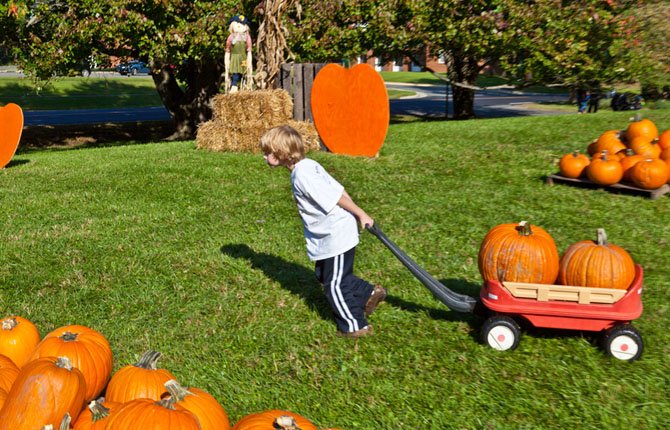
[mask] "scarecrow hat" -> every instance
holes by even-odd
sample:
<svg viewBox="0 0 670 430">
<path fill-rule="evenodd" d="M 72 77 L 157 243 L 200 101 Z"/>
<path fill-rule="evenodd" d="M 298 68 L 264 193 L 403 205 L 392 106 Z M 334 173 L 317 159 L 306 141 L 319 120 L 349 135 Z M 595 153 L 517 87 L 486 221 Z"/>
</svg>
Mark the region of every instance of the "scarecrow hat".
<svg viewBox="0 0 670 430">
<path fill-rule="evenodd" d="M 240 14 L 241 15 L 236 15 L 231 18 L 230 19 L 228 23 L 229 24 L 236 22 L 246 25 L 250 24 L 245 16 Z"/>
</svg>

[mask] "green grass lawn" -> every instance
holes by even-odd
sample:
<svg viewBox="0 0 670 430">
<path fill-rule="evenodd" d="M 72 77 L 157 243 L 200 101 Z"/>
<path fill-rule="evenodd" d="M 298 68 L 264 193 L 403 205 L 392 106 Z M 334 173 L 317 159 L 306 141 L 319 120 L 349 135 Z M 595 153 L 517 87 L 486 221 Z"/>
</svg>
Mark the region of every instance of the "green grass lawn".
<svg viewBox="0 0 670 430">
<path fill-rule="evenodd" d="M 375 336 L 354 341 L 337 337 L 329 309 L 308 261 L 286 169 L 268 169 L 260 155 L 198 151 L 193 141 L 78 149 L 21 150 L 1 173 L 0 298 L 3 312 L 31 318 L 43 334 L 65 324 L 82 324 L 99 330 L 111 341 L 116 369 L 133 362 L 148 348 L 164 353 L 159 365 L 172 371 L 183 385 L 203 388 L 217 397 L 234 422 L 249 413 L 278 407 L 303 414 L 320 426 L 347 429 L 662 429 L 668 426 L 670 351 L 670 267 L 667 262 L 670 233 L 670 195 L 655 199 L 545 183 L 562 154 L 585 147 L 604 130 L 625 128 L 630 113 L 604 113 L 596 115 L 516 118 L 449 122 L 417 122 L 391 126 L 378 159 L 355 158 L 322 152 L 313 154 L 375 219 L 387 235 L 435 277 L 457 292 L 477 296 L 482 281 L 477 268 L 477 251 L 486 232 L 495 225 L 527 220 L 548 230 L 561 252 L 576 241 L 594 239 L 597 227 L 606 228 L 610 242 L 624 247 L 645 270 L 644 313 L 634 324 L 645 339 L 645 355 L 633 364 L 614 360 L 597 347 L 597 336 L 586 333 L 528 329 L 516 351 L 501 353 L 477 342 L 482 318 L 448 311 L 371 234 L 362 233 L 356 273 L 389 289 L 389 298 L 371 318 Z M 648 113 L 662 129 L 670 128 L 668 110 Z"/>
</svg>

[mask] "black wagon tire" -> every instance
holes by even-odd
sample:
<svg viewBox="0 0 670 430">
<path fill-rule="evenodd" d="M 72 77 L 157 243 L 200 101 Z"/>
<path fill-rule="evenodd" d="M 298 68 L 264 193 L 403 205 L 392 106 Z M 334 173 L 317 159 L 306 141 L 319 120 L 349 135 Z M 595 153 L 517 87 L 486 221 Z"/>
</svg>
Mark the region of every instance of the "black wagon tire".
<svg viewBox="0 0 670 430">
<path fill-rule="evenodd" d="M 624 361 L 633 361 L 641 357 L 644 347 L 642 337 L 638 331 L 631 324 L 621 324 L 613 327 L 605 332 L 604 343 L 604 348 L 608 354 L 617 359 Z"/>
<path fill-rule="evenodd" d="M 518 346 L 520 340 L 521 332 L 519 325 L 510 316 L 492 316 L 485 321 L 481 329 L 481 342 L 496 350 L 502 351 L 513 350 Z"/>
</svg>

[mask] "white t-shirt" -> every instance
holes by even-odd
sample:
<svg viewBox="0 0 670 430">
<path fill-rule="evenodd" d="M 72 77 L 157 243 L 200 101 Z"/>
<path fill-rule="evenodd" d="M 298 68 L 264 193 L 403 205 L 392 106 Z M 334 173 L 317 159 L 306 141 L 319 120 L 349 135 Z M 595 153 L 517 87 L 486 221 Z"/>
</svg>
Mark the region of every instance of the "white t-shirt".
<svg viewBox="0 0 670 430">
<path fill-rule="evenodd" d="M 354 215 L 336 204 L 344 193 L 344 187 L 328 174 L 320 164 L 310 159 L 303 159 L 296 164 L 291 174 L 291 181 L 293 193 L 303 223 L 308 255 L 311 261 L 326 259 L 344 253 L 357 245 L 359 241 L 357 221 Z"/>
</svg>

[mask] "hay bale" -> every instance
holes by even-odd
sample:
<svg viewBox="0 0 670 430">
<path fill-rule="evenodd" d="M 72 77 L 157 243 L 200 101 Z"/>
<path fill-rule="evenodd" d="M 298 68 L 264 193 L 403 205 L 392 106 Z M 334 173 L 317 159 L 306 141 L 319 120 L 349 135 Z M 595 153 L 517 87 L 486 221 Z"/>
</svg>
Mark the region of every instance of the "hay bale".
<svg viewBox="0 0 670 430">
<path fill-rule="evenodd" d="M 270 129 L 277 126 L 287 124 L 293 127 L 302 135 L 307 151 L 320 149 L 320 142 L 318 134 L 313 124 L 308 122 L 295 121 L 291 119 L 293 107 L 291 98 L 285 90 L 265 90 L 261 91 L 242 91 L 230 94 L 221 94 L 214 97 L 212 103 L 214 111 L 214 119 L 200 125 L 197 134 L 196 141 L 198 149 L 205 149 L 215 151 L 238 152 L 249 152 L 256 153 L 260 152 L 259 142 L 263 134 Z"/>
</svg>

